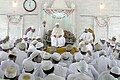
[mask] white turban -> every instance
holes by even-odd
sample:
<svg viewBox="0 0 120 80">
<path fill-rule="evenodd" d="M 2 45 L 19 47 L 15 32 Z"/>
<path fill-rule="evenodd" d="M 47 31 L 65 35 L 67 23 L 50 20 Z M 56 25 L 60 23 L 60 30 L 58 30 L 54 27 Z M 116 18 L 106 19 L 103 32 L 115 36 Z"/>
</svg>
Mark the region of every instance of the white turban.
<svg viewBox="0 0 120 80">
<path fill-rule="evenodd" d="M 120 75 L 120 68 L 118 66 L 114 66 L 110 71 L 115 74 Z"/>
<path fill-rule="evenodd" d="M 55 53 L 52 54 L 51 58 L 55 60 L 55 61 L 59 61 L 61 59 L 61 55 L 60 54 L 55 52 Z"/>
<path fill-rule="evenodd" d="M 19 76 L 18 80 L 35 80 L 35 78 L 32 74 L 28 73 L 23 73 Z"/>
<path fill-rule="evenodd" d="M 25 71 L 32 71 L 34 69 L 34 65 L 32 61 L 30 60 L 26 60 L 24 61 L 23 62 L 23 67 Z"/>
</svg>

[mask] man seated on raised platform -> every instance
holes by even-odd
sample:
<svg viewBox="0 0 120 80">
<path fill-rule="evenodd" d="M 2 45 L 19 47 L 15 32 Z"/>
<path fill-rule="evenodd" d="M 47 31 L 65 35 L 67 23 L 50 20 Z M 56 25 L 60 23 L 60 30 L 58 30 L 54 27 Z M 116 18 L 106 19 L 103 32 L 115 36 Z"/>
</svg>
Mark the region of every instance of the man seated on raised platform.
<svg viewBox="0 0 120 80">
<path fill-rule="evenodd" d="M 54 27 L 52 32 L 51 35 L 51 46 L 60 47 L 64 46 L 65 44 L 64 31 L 63 30 L 59 25 L 59 23 L 54 24 L 56 25 L 55 29 Z"/>
</svg>

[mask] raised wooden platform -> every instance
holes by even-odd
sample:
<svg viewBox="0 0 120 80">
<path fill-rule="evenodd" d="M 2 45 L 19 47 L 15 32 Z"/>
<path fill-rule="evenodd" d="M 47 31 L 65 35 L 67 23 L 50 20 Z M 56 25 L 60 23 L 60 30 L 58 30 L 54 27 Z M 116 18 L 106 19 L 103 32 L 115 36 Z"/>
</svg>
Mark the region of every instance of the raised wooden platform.
<svg viewBox="0 0 120 80">
<path fill-rule="evenodd" d="M 60 47 L 62 48 L 56 48 L 56 52 L 60 53 L 61 54 L 65 52 L 66 52 L 66 48 L 64 47 Z M 74 54 L 75 53 L 77 49 L 76 49 L 74 46 L 70 52 L 72 54 Z M 44 51 L 49 52 L 50 52 L 51 47 L 44 49 Z"/>
</svg>

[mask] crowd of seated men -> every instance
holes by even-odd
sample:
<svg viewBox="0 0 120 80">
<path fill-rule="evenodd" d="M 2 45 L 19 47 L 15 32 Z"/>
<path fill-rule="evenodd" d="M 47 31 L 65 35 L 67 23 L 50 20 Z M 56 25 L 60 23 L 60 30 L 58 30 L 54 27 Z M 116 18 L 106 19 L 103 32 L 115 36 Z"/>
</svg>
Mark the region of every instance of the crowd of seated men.
<svg viewBox="0 0 120 80">
<path fill-rule="evenodd" d="M 80 37 L 78 46 L 74 46 L 70 44 L 66 45 L 68 46 L 64 46 L 67 50 L 61 54 L 58 53 L 55 48 L 63 46 L 65 44 L 64 39 L 62 35 L 55 35 L 54 33 L 60 33 L 58 32 L 53 32 L 54 36 L 52 34 L 51 39 L 53 36 L 53 42 L 50 44 L 55 47 L 51 48 L 51 52 L 48 52 L 44 51 L 44 43 L 42 42 L 40 37 L 33 38 L 31 37 L 33 30 L 25 35 L 21 39 L 11 40 L 9 36 L 8 36 L 1 41 L 0 46 L 0 79 L 17 80 L 120 80 L 120 43 L 116 41 L 116 38 L 114 37 L 110 39 L 101 38 L 99 42 L 95 43 L 93 42 L 93 38 L 90 33 L 89 33 L 87 28 L 86 27 L 83 33 Z M 73 47 L 76 47 L 77 49 L 74 54 L 70 54 Z M 59 38 L 61 38 L 61 39 L 59 43 Z M 56 29 L 59 26 L 57 25 Z M 63 33 L 62 29 L 61 30 Z"/>
</svg>

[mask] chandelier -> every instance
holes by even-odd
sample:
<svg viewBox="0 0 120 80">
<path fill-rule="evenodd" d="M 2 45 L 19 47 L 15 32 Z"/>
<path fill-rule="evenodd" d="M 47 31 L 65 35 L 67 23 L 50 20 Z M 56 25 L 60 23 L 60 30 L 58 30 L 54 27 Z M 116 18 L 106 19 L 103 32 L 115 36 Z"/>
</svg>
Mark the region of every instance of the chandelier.
<svg viewBox="0 0 120 80">
<path fill-rule="evenodd" d="M 44 9 L 42 10 L 46 11 L 44 12 L 50 16 L 52 16 L 52 17 L 57 19 L 61 19 L 67 16 L 68 16 L 73 13 L 75 9 L 73 8 L 75 8 L 75 4 L 71 3 L 69 6 L 67 5 L 66 4 L 67 8 L 54 8 L 56 7 L 52 8 L 51 6 L 52 6 L 51 4 L 50 7 L 49 6 L 48 8 L 49 4 L 47 5 L 48 4 L 44 4 Z M 53 2 L 52 4 L 54 3 L 55 0 L 51 1 Z"/>
<path fill-rule="evenodd" d="M 73 13 L 74 9 L 68 9 L 70 8 L 66 9 L 57 9 L 47 8 L 42 10 L 46 11 L 44 12 L 46 13 L 50 16 L 52 16 L 54 18 L 61 19 L 65 17 L 71 15 L 69 14 Z"/>
</svg>

